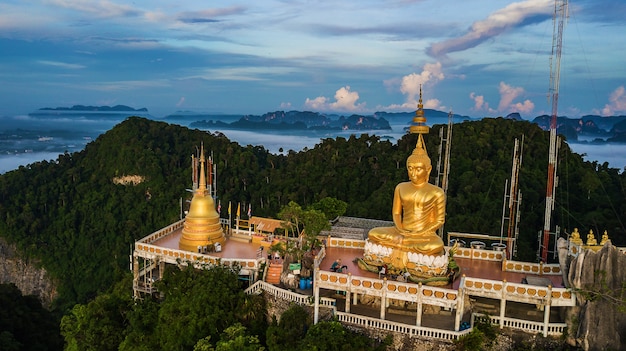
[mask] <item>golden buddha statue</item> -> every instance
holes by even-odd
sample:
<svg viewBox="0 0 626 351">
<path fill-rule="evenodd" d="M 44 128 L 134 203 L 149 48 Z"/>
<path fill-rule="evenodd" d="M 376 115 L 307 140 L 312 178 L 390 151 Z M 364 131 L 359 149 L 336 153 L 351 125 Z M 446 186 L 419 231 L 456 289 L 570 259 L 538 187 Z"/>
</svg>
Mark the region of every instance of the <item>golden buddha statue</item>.
<svg viewBox="0 0 626 351">
<path fill-rule="evenodd" d="M 587 233 L 587 238 L 586 245 L 589 246 L 597 246 L 597 241 L 594 234 L 592 229 L 590 229 L 588 235 Z"/>
<path fill-rule="evenodd" d="M 398 250 L 436 256 L 443 253 L 443 242 L 436 232 L 445 222 L 445 195 L 442 189 L 428 182 L 432 167 L 430 159 L 423 145 L 422 135 L 419 134 L 417 145 L 413 152 L 407 159 L 406 165 L 410 181 L 398 184 L 395 188 L 392 209 L 394 227 L 379 227 L 371 229 L 367 236 L 369 242 Z"/>
<path fill-rule="evenodd" d="M 608 236 L 608 232 L 605 230 L 601 238 L 601 240 L 600 245 L 602 246 L 606 245 L 604 244 L 611 241 L 610 240 Z"/>
<path fill-rule="evenodd" d="M 395 187 L 392 208 L 392 214 L 394 226 L 373 228 L 369 231 L 362 258 L 356 259 L 361 269 L 386 275 L 402 275 L 405 280 L 430 285 L 445 285 L 460 271 L 453 258 L 457 245 L 446 252 L 442 239 L 438 236 L 437 231 L 445 222 L 446 197 L 443 189 L 428 182 L 432 166 L 424 144 L 423 134 L 427 134 L 429 129 L 425 124 L 426 120 L 423 109 L 421 87 L 417 112 L 409 131 L 418 135 L 416 146 L 406 162 L 409 181 L 400 183 Z"/>
<path fill-rule="evenodd" d="M 578 228 L 574 228 L 574 230 L 572 234 L 571 233 L 570 242 L 571 242 L 576 245 L 583 245 L 583 242 L 580 236 L 580 234 L 578 230 Z"/>
</svg>

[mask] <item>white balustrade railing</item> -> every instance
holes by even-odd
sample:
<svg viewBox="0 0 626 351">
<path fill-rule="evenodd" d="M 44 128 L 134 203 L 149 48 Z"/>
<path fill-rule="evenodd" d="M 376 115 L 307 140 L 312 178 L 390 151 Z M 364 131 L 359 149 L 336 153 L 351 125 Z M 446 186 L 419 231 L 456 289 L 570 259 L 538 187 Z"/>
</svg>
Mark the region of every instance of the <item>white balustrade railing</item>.
<svg viewBox="0 0 626 351">
<path fill-rule="evenodd" d="M 356 325 L 362 327 L 406 334 L 411 336 L 453 341 L 470 332 L 470 329 L 459 331 L 455 331 L 424 327 L 405 324 L 372 317 L 338 311 L 336 309 L 336 300 L 331 298 L 320 298 L 319 305 L 325 307 L 332 309 L 339 322 Z M 264 291 L 275 297 L 303 305 L 313 305 L 314 301 L 312 296 L 295 293 L 275 286 L 262 281 L 258 281 L 244 291 L 249 294 L 257 294 Z M 505 317 L 502 319 L 504 327 L 520 330 L 531 333 L 543 333 L 546 326 L 541 322 L 531 321 Z M 495 325 L 500 325 L 500 316 L 488 316 L 484 314 L 476 313 L 471 314 L 471 325 L 473 326 L 477 319 L 481 319 Z M 547 323 L 547 335 L 562 335 L 567 326 L 565 323 Z M 435 288 L 441 290 L 447 290 L 445 289 Z"/>
<path fill-rule="evenodd" d="M 543 333 L 545 326 L 543 322 L 530 321 L 506 317 L 503 318 L 503 327 L 506 327 L 531 333 Z M 490 324 L 496 325 L 500 325 L 500 316 L 489 316 L 479 313 L 473 313 L 471 319 L 471 325 L 473 326 L 477 319 L 485 321 L 489 321 Z M 547 335 L 562 335 L 565 331 L 567 327 L 567 323 L 548 323 L 547 328 Z"/>
<path fill-rule="evenodd" d="M 454 308 L 458 305 L 459 291 L 457 290 L 419 284 L 400 282 L 393 280 L 370 278 L 335 272 L 323 271 L 318 271 L 315 282 L 319 288 L 323 288 L 334 290 L 349 291 L 353 293 L 359 293 L 372 296 L 383 297 L 412 302 L 416 302 L 420 301 L 427 304 L 449 308 Z"/>
<path fill-rule="evenodd" d="M 549 304 L 553 306 L 575 306 L 576 299 L 572 291 L 566 288 L 556 288 L 549 286 L 540 286 L 484 279 L 467 277 L 463 277 L 460 284 L 460 288 L 464 289 L 465 293 L 470 295 L 498 299 L 502 299 L 519 302 L 535 304 Z"/>
<path fill-rule="evenodd" d="M 536 263 L 515 261 L 511 261 L 505 260 L 502 266 L 502 270 L 508 272 L 524 273 L 528 274 L 543 275 L 562 275 L 561 269 L 559 264 L 550 264 Z"/>
<path fill-rule="evenodd" d="M 257 294 L 263 291 L 277 298 L 303 305 L 311 306 L 314 304 L 313 297 L 309 295 L 304 295 L 280 288 L 263 281 L 258 281 L 244 291 L 248 294 Z M 328 308 L 335 309 L 336 301 L 335 299 L 322 297 L 320 300 L 320 305 Z"/>
<path fill-rule="evenodd" d="M 313 266 L 315 269 L 319 268 L 320 265 L 326 255 L 326 250 L 324 246 L 322 246 L 320 250 L 315 257 Z"/>
<path fill-rule="evenodd" d="M 412 336 L 430 338 L 442 340 L 456 340 L 461 336 L 470 332 L 471 330 L 467 329 L 462 331 L 454 331 L 425 327 L 421 327 L 400 323 L 359 315 L 342 312 L 336 312 L 337 320 L 343 323 L 351 324 L 367 328 L 371 328 L 393 332 L 407 334 Z"/>
<path fill-rule="evenodd" d="M 238 265 L 243 269 L 254 270 L 258 270 L 263 259 L 250 259 L 228 258 L 223 258 L 206 254 L 192 252 L 183 250 L 166 248 L 140 242 L 135 243 L 134 255 L 154 259 L 158 258 L 162 261 L 171 264 L 185 264 L 190 261 L 194 266 L 200 267 L 203 265 L 223 265 L 231 267 Z"/>
<path fill-rule="evenodd" d="M 325 238 L 327 247 L 339 248 L 343 248 L 362 249 L 365 247 L 365 240 L 351 239 L 347 239 L 334 237 L 330 237 L 326 239 Z"/>
<path fill-rule="evenodd" d="M 141 239 L 137 242 L 149 244 L 180 229 L 184 226 L 184 219 L 183 219 L 159 230 Z"/>
<path fill-rule="evenodd" d="M 481 260 L 492 261 L 502 261 L 506 259 L 506 252 L 502 251 L 495 250 L 481 249 L 474 248 L 458 247 L 454 257 L 469 259 Z M 446 246 L 446 250 L 450 249 Z"/>
</svg>

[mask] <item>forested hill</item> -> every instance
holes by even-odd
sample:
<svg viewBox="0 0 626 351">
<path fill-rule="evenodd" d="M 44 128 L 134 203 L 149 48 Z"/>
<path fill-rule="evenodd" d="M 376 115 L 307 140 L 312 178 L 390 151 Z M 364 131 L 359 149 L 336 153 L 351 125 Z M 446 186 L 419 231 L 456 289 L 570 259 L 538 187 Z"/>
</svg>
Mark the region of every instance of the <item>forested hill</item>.
<svg viewBox="0 0 626 351">
<path fill-rule="evenodd" d="M 262 147 L 241 146 L 218 133 L 213 134 L 132 116 L 91 143 L 81 152 L 62 155 L 54 162 L 40 162 L 0 175 L 0 235 L 16 245 L 25 256 L 38 259 L 60 284 L 58 307 L 64 308 L 89 299 L 108 288 L 128 270 L 128 257 L 133 241 L 179 219 L 181 201 L 190 198 L 186 188 L 191 186 L 191 157 L 202 142 L 217 164 L 218 196 L 225 216 L 227 203 L 251 203 L 254 215 L 275 217 L 281 207 L 294 200 L 303 207 L 329 195 L 349 203 L 346 215 L 390 220 L 392 192 L 396 184 L 407 179 L 405 161 L 415 145 L 416 135 L 406 135 L 395 144 L 369 135 L 324 140 L 312 149 L 280 155 L 271 154 Z M 525 259 L 534 259 L 538 231 L 543 227 L 543 221 L 548 135 L 533 123 L 499 118 L 454 124 L 446 230 L 499 235 L 505 179 L 509 178 L 514 139 L 525 135 L 523 165 L 520 176 L 520 188 L 522 192 L 520 256 Z M 597 233 L 607 229 L 615 244 L 625 244 L 626 203 L 625 199 L 626 175 L 604 165 L 585 162 L 564 144 L 560 154 L 560 181 L 556 196 L 555 222 L 568 231 L 577 226 L 584 234 L 591 228 Z M 435 125 L 426 137 L 427 149 L 436 168 L 440 126 Z M 120 182 L 123 176 L 132 176 L 143 180 L 137 184 Z"/>
</svg>

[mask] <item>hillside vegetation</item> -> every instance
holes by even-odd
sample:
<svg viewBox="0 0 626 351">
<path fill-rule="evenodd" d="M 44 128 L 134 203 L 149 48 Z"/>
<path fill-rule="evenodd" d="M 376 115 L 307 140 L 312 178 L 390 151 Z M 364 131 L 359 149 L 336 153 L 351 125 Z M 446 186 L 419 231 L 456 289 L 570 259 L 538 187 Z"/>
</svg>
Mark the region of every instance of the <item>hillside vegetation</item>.
<svg viewBox="0 0 626 351">
<path fill-rule="evenodd" d="M 366 135 L 324 140 L 313 148 L 300 152 L 290 151 L 283 155 L 272 154 L 262 147 L 242 146 L 217 133 L 210 133 L 132 116 L 91 143 L 81 152 L 62 155 L 53 162 L 38 162 L 0 176 L 0 235 L 16 245 L 24 256 L 40 262 L 58 282 L 60 298 L 55 306 L 65 312 L 76 303 L 83 303 L 106 291 L 128 271 L 130 249 L 134 241 L 179 219 L 181 211 L 180 203 L 188 199 L 191 182 L 191 156 L 202 143 L 217 165 L 218 198 L 222 205 L 222 216 L 226 217 L 227 203 L 251 203 L 254 215 L 275 217 L 281 208 L 292 200 L 305 207 L 325 197 L 333 197 L 349 203 L 346 215 L 390 220 L 393 188 L 398 182 L 406 180 L 405 160 L 415 146 L 416 135 L 406 135 L 395 144 L 375 136 Z M 526 135 L 520 182 L 522 194 L 519 254 L 521 259 L 535 260 L 538 233 L 543 226 L 544 201 L 546 182 L 548 135 L 533 123 L 499 119 L 485 119 L 454 125 L 448 200 L 446 230 L 500 235 L 504 183 L 510 176 L 513 140 Z M 559 185 L 556 195 L 555 222 L 569 232 L 576 226 L 583 234 L 592 228 L 596 234 L 607 230 L 616 245 L 625 244 L 626 196 L 626 175 L 603 164 L 585 162 L 564 143 L 559 154 Z M 426 137 L 427 149 L 436 168 L 440 126 L 434 126 Z M 131 177 L 142 182 L 119 182 Z"/>
</svg>

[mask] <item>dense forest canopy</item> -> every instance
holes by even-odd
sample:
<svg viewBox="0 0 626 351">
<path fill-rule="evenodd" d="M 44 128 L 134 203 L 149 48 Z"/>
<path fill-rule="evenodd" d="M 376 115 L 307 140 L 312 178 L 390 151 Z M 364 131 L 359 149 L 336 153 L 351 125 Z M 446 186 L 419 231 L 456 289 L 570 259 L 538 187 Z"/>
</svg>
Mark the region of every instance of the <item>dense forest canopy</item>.
<svg viewBox="0 0 626 351">
<path fill-rule="evenodd" d="M 132 116 L 89 144 L 80 152 L 63 154 L 55 161 L 38 162 L 0 176 L 0 235 L 16 245 L 24 256 L 38 260 L 59 283 L 60 298 L 56 306 L 65 311 L 78 302 L 86 302 L 107 289 L 127 272 L 129 251 L 134 241 L 179 219 L 191 182 L 191 157 L 202 143 L 217 165 L 217 196 L 222 205 L 222 216 L 227 218 L 226 204 L 251 204 L 254 215 L 276 218 L 280 209 L 291 201 L 306 207 L 328 196 L 348 203 L 345 215 L 390 220 L 393 189 L 398 182 L 407 180 L 405 161 L 415 145 L 417 135 L 406 135 L 395 143 L 367 134 L 347 138 L 325 139 L 311 149 L 274 154 L 259 146 L 241 146 L 218 132 L 206 132 Z M 510 177 L 514 139 L 524 136 L 523 161 L 518 184 L 522 193 L 519 259 L 536 260 L 537 232 L 542 229 L 546 183 L 548 134 L 532 123 L 498 118 L 455 124 L 451 147 L 451 162 L 445 230 L 500 235 L 504 185 Z M 569 233 L 576 227 L 584 234 L 591 228 L 596 234 L 607 230 L 615 245 L 626 244 L 626 174 L 605 164 L 585 162 L 564 143 L 559 152 L 559 178 L 553 222 Z M 438 159 L 440 125 L 434 125 L 425 139 L 434 168 Z M 145 180 L 138 185 L 113 183 L 114 177 L 139 174 Z M 431 182 L 438 175 L 435 168 L 431 174 Z"/>
</svg>

